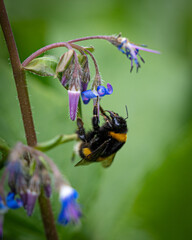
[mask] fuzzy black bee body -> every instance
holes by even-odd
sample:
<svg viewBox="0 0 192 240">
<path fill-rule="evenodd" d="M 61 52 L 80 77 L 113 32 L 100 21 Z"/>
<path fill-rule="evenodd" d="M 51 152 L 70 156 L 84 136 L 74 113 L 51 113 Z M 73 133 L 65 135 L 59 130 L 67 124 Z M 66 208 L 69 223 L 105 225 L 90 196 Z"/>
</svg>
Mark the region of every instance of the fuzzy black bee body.
<svg viewBox="0 0 192 240">
<path fill-rule="evenodd" d="M 101 162 L 104 168 L 110 166 L 118 150 L 125 144 L 127 137 L 127 130 L 128 132 L 127 126 L 126 119 L 122 118 L 116 113 L 110 111 L 105 111 L 100 107 L 101 114 L 105 121 L 104 125 L 100 127 L 99 124 L 99 119 L 97 115 L 97 106 L 94 106 L 93 114 L 94 114 L 92 120 L 93 130 L 87 133 L 85 133 L 82 120 L 78 117 L 77 122 L 78 129 L 77 133 L 81 141 L 78 151 L 80 156 L 81 156 L 82 160 L 77 163 L 76 166 L 83 165 L 87 165 L 94 162 Z M 109 116 L 106 115 L 106 112 L 107 112 L 111 115 Z"/>
</svg>

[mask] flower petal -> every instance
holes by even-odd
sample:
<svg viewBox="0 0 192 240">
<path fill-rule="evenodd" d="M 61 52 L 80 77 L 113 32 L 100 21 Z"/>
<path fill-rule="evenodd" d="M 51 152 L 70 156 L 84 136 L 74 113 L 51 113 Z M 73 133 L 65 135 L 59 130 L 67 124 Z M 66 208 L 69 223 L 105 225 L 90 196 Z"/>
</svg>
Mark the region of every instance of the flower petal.
<svg viewBox="0 0 192 240">
<path fill-rule="evenodd" d="M 79 222 L 79 218 L 83 215 L 82 214 L 79 204 L 76 201 L 77 197 L 78 199 L 78 195 L 77 191 L 70 186 L 65 185 L 61 187 L 60 192 L 61 210 L 58 218 L 58 222 L 63 225 L 65 225 L 71 222 L 76 224 Z"/>
<path fill-rule="evenodd" d="M 68 90 L 69 101 L 69 105 L 70 117 L 73 122 L 76 118 L 79 99 L 80 95 L 80 91 Z"/>
</svg>

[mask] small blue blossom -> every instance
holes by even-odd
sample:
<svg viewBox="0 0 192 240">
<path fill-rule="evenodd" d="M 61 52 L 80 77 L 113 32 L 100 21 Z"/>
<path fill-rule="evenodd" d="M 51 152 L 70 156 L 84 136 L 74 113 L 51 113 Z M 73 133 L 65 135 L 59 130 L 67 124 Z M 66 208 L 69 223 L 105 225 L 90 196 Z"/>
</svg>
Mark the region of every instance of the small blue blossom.
<svg viewBox="0 0 192 240">
<path fill-rule="evenodd" d="M 7 195 L 5 202 L 5 204 L 1 197 L 0 198 L 0 239 L 2 239 L 3 235 L 3 226 L 4 214 L 10 209 L 17 209 L 23 206 L 23 204 L 21 200 L 22 199 L 15 199 L 15 193 L 11 192 Z"/>
<path fill-rule="evenodd" d="M 119 38 L 118 40 L 118 44 L 114 44 L 117 46 L 118 50 L 122 52 L 124 54 L 130 59 L 131 63 L 131 67 L 130 72 L 132 71 L 133 67 L 133 62 L 135 63 L 137 71 L 138 71 L 138 68 L 140 68 L 140 64 L 138 60 L 138 55 L 139 57 L 144 64 L 145 62 L 144 60 L 139 53 L 139 50 L 141 50 L 158 54 L 160 54 L 160 52 L 158 51 L 146 48 L 145 49 L 145 45 L 139 46 L 132 43 L 126 38 Z"/>
<path fill-rule="evenodd" d="M 78 197 L 78 194 L 76 190 L 71 187 L 67 185 L 62 185 L 60 189 L 60 193 L 61 209 L 58 219 L 58 222 L 63 225 L 66 225 L 71 222 L 75 224 L 79 223 L 79 219 L 82 215 L 82 213 L 79 205 L 76 201 Z"/>
<path fill-rule="evenodd" d="M 11 192 L 7 195 L 6 199 L 6 203 L 8 208 L 13 209 L 17 209 L 23 206 L 23 204 L 21 200 L 22 199 L 17 198 L 16 200 L 15 198 L 15 194 L 12 192 Z"/>
<path fill-rule="evenodd" d="M 104 86 L 99 86 L 97 87 L 97 91 L 91 90 L 87 90 L 81 93 L 82 101 L 83 99 L 84 104 L 88 104 L 90 100 L 91 99 L 99 97 L 104 97 L 105 95 L 109 95 L 113 93 L 113 91 L 112 84 L 111 86 L 108 82 L 107 87 L 106 89 Z"/>
</svg>

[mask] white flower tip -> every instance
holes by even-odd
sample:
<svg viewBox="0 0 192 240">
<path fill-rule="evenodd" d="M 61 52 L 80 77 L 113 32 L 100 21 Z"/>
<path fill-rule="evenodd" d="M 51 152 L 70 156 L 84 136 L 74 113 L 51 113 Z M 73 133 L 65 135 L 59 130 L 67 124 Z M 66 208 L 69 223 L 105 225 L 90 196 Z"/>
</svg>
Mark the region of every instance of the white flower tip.
<svg viewBox="0 0 192 240">
<path fill-rule="evenodd" d="M 60 189 L 60 199 L 64 199 L 72 195 L 74 191 L 74 190 L 71 186 L 67 185 L 62 185 Z"/>
</svg>

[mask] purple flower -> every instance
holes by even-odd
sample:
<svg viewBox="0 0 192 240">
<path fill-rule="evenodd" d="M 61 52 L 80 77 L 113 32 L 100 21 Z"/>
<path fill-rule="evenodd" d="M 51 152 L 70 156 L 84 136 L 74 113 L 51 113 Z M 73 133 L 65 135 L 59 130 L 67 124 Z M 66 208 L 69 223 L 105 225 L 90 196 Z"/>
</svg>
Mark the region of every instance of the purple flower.
<svg viewBox="0 0 192 240">
<path fill-rule="evenodd" d="M 119 50 L 129 58 L 131 62 L 131 67 L 130 72 L 132 71 L 133 67 L 133 62 L 135 63 L 137 71 L 138 71 L 138 68 L 140 68 L 140 64 L 138 60 L 138 55 L 139 57 L 144 64 L 145 62 L 144 60 L 139 53 L 139 50 L 141 50 L 158 54 L 160 54 L 160 52 L 158 51 L 149 49 L 144 47 L 144 44 L 143 46 L 139 46 L 132 43 L 126 38 L 120 38 L 118 39 L 119 43 L 120 44 L 116 44 L 118 49 Z"/>
<path fill-rule="evenodd" d="M 82 215 L 82 213 L 80 207 L 76 201 L 77 197 L 78 199 L 78 194 L 76 190 L 71 187 L 67 185 L 62 185 L 60 189 L 60 193 L 61 209 L 58 219 L 58 221 L 60 224 L 65 225 L 71 222 L 75 224 L 79 223 L 79 219 Z"/>
<path fill-rule="evenodd" d="M 69 101 L 69 105 L 70 117 L 73 122 L 76 118 L 78 108 L 78 104 L 80 95 L 80 91 L 77 91 L 74 89 L 75 90 L 71 89 L 73 90 L 68 90 Z"/>
<path fill-rule="evenodd" d="M 31 216 L 33 212 L 35 205 L 37 199 L 40 193 L 40 189 L 41 183 L 40 179 L 38 175 L 34 175 L 31 179 L 29 184 L 29 188 L 27 190 L 27 201 L 25 206 L 27 213 L 28 216 Z"/>
<path fill-rule="evenodd" d="M 100 97 L 104 97 L 105 95 L 109 95 L 113 93 L 113 91 L 112 84 L 111 86 L 108 82 L 107 87 L 106 89 L 104 86 L 99 86 L 97 87 L 97 91 L 92 90 L 88 90 L 81 93 L 82 101 L 83 99 L 84 104 L 88 104 L 90 100 L 90 99 Z"/>
</svg>

